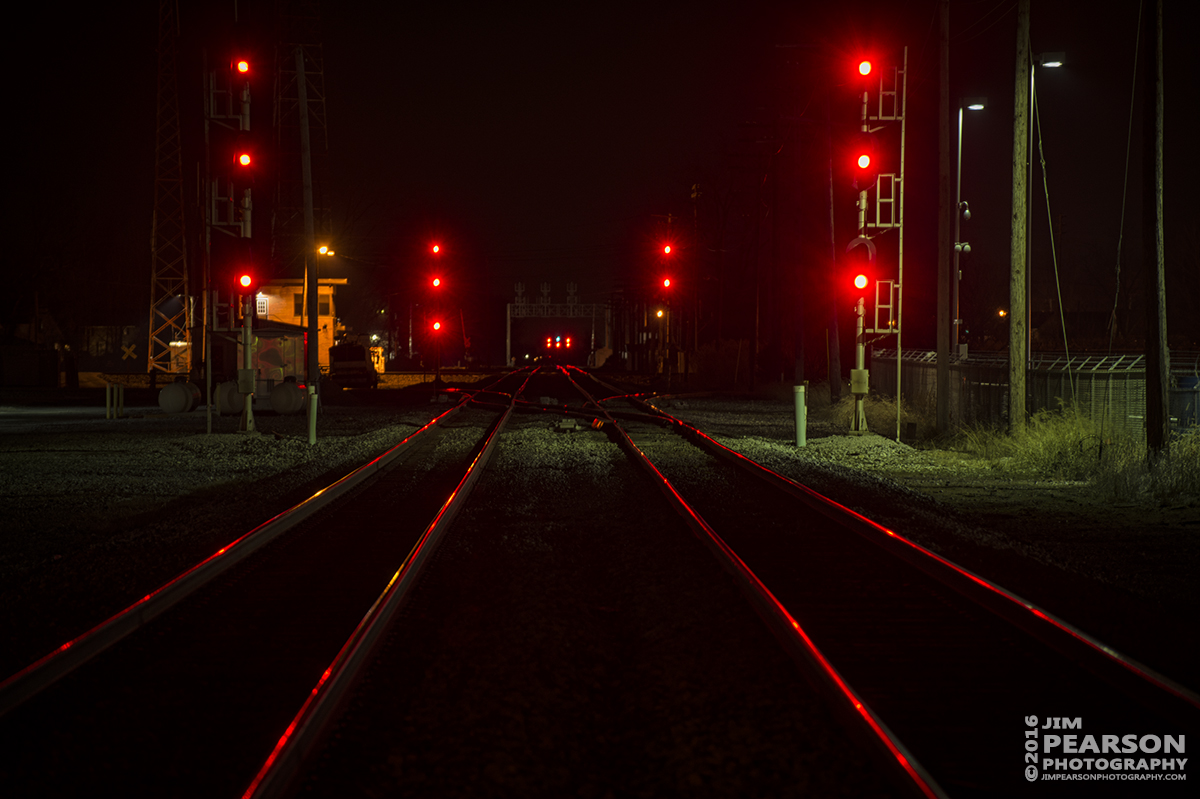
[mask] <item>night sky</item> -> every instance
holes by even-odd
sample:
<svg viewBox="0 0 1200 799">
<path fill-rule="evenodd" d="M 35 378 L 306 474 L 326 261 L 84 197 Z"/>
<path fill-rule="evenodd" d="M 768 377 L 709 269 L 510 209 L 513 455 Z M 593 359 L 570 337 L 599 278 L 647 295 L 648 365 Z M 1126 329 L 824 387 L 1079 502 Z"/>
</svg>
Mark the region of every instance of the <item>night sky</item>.
<svg viewBox="0 0 1200 799">
<path fill-rule="evenodd" d="M 763 306 L 788 319 L 798 283 L 809 287 L 804 308 L 811 339 L 825 323 L 833 285 L 820 235 L 824 105 L 830 103 L 835 153 L 856 110 L 849 69 L 860 52 L 887 63 L 909 46 L 908 186 L 906 196 L 906 344 L 933 347 L 937 217 L 937 5 L 920 3 L 645 3 L 565 4 L 548 13 L 544 4 L 323 4 L 330 149 L 326 181 L 340 270 L 378 297 L 409 304 L 432 241 L 441 242 L 479 352 L 492 359 L 503 350 L 503 307 L 518 280 L 536 297 L 539 283 L 550 282 L 559 301 L 574 281 L 584 302 L 603 302 L 653 269 L 668 213 L 681 220 L 670 231 L 680 242 L 692 234 L 692 184 L 701 184 L 699 247 L 686 242 L 684 253 L 712 265 L 718 248 L 712 216 L 723 201 L 732 212 L 760 206 L 757 249 L 737 223 L 723 233 L 728 336 L 745 333 L 743 301 L 755 251 L 772 296 Z M 142 324 L 148 312 L 154 151 L 157 2 L 61 13 L 47 4 L 19 12 L 4 57 L 10 81 L 9 149 L 13 156 L 5 205 L 4 293 L 0 314 L 6 335 L 38 306 L 49 310 L 68 337 L 83 324 Z M 1067 67 L 1037 73 L 1042 130 L 1066 308 L 1106 320 L 1113 304 L 1138 3 L 1089 4 L 1033 1 L 1032 52 L 1065 51 Z M 962 191 L 974 214 L 962 233 L 974 250 L 964 261 L 963 305 L 972 342 L 1004 335 L 994 316 L 1007 302 L 1016 3 L 951 2 L 951 99 L 986 95 L 988 108 L 966 116 Z M 1199 96 L 1183 20 L 1167 21 L 1167 219 L 1169 322 L 1176 349 L 1200 349 L 1197 166 L 1191 148 Z M 188 197 L 195 196 L 200 98 L 199 50 L 225 48 L 234 4 L 181 2 L 180 91 L 184 128 L 184 172 Z M 1140 321 L 1142 94 L 1138 83 L 1122 253 L 1122 309 Z M 1053 281 L 1042 177 L 1036 169 L 1030 195 L 1033 228 L 1034 312 L 1049 310 Z M 846 181 L 837 168 L 838 241 L 852 238 Z M 269 111 L 270 87 L 255 84 L 256 120 Z M 270 4 L 241 2 L 242 20 L 255 20 Z M 772 223 L 779 236 L 775 261 L 765 267 Z M 267 220 L 256 218 L 256 248 L 266 249 Z M 1132 327 L 1126 346 L 1141 347 Z"/>
</svg>

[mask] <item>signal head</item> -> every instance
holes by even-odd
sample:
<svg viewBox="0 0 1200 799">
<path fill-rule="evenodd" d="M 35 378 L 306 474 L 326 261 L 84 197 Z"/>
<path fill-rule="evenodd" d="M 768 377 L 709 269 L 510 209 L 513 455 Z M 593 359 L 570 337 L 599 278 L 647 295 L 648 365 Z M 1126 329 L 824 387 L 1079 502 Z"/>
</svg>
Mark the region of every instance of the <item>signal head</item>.
<svg viewBox="0 0 1200 799">
<path fill-rule="evenodd" d="M 241 295 L 245 295 L 256 294 L 258 289 L 258 282 L 256 276 L 250 272 L 241 272 L 236 275 L 234 283 L 234 293 Z"/>
<path fill-rule="evenodd" d="M 866 190 L 875 186 L 880 169 L 879 148 L 875 135 L 867 131 L 856 134 L 851 144 L 850 157 L 853 164 L 852 170 L 854 186 L 860 190 Z"/>
</svg>

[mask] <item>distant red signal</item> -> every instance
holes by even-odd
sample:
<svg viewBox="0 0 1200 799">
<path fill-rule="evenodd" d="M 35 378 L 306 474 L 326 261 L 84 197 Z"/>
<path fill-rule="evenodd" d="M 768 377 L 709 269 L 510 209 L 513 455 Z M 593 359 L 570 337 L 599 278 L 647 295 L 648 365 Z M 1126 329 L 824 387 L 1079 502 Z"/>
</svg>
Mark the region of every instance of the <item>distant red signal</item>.
<svg viewBox="0 0 1200 799">
<path fill-rule="evenodd" d="M 872 64 L 870 60 L 863 59 L 858 65 L 858 71 L 861 76 L 866 76 L 870 74 L 872 70 Z"/>
<path fill-rule="evenodd" d="M 434 331 L 438 331 L 441 329 L 441 325 L 440 321 L 435 321 L 432 326 Z"/>
<path fill-rule="evenodd" d="M 236 62 L 236 68 L 238 72 L 244 74 L 249 72 L 250 66 L 248 61 L 241 59 Z"/>
<path fill-rule="evenodd" d="M 436 277 L 432 279 L 432 286 L 436 288 L 441 286 L 441 282 L 440 278 Z"/>
<path fill-rule="evenodd" d="M 669 277 L 662 280 L 662 284 L 664 288 L 669 288 L 671 285 L 671 280 Z"/>
<path fill-rule="evenodd" d="M 664 254 L 670 254 L 672 250 L 671 246 L 668 244 L 669 245 L 664 245 L 664 246 L 663 250 Z"/>
</svg>

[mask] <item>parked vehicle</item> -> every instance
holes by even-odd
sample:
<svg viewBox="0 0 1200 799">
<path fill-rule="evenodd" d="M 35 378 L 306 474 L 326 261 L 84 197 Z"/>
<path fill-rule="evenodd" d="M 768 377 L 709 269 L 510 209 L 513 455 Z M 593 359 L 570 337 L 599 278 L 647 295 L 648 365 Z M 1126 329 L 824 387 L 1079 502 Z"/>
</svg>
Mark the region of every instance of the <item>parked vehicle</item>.
<svg viewBox="0 0 1200 799">
<path fill-rule="evenodd" d="M 329 348 L 329 373 L 327 379 L 334 389 L 353 388 L 377 388 L 380 378 L 373 362 L 371 353 L 368 347 L 355 343 L 342 343 Z"/>
</svg>

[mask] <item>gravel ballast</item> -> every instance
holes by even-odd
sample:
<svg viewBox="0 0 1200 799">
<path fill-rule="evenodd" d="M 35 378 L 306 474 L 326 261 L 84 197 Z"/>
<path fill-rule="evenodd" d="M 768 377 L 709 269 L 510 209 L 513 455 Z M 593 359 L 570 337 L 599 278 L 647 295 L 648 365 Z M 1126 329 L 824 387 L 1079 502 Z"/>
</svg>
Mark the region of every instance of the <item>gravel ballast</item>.
<svg viewBox="0 0 1200 799">
<path fill-rule="evenodd" d="M 316 447 L 308 447 L 304 418 L 260 414 L 258 436 L 236 433 L 236 419 L 219 419 L 213 435 L 206 435 L 203 413 L 166 417 L 155 408 L 131 408 L 124 420 L 104 420 L 102 409 L 0 408 L 0 480 L 3 484 L 3 549 L 0 555 L 0 670 L 11 673 L 152 590 L 270 516 L 392 446 L 446 407 L 395 390 L 370 406 L 325 408 Z M 666 411 L 692 422 L 728 446 L 804 484 L 1037 603 L 1113 646 L 1188 685 L 1200 670 L 1200 657 L 1189 642 L 1197 639 L 1200 513 L 1194 500 L 1181 500 L 1179 507 L 1127 508 L 1105 506 L 1088 495 L 1083 485 L 1002 480 L 983 463 L 950 453 L 922 451 L 877 435 L 851 437 L 826 422 L 810 422 L 807 448 L 794 447 L 791 403 L 743 400 L 691 399 L 659 401 Z M 593 476 L 599 486 L 611 478 L 612 458 L 585 445 L 580 433 L 514 432 L 510 449 L 524 466 L 504 479 L 529 498 L 524 524 L 543 517 L 549 539 L 527 536 L 510 541 L 544 559 L 560 551 L 575 514 L 585 514 L 588 503 L 539 502 L 563 490 L 562 466 Z"/>
<path fill-rule="evenodd" d="M 155 408 L 130 408 L 123 419 L 105 421 L 103 409 L 0 408 L 0 484 L 4 485 L 0 561 L 0 669 L 7 676 L 132 603 L 259 524 L 395 445 L 448 406 L 423 404 L 405 408 L 328 408 L 321 416 L 318 444 L 309 447 L 304 417 L 261 414 L 257 434 L 237 433 L 237 419 L 217 416 L 212 434 L 206 434 L 205 414 L 164 415 Z"/>
</svg>

